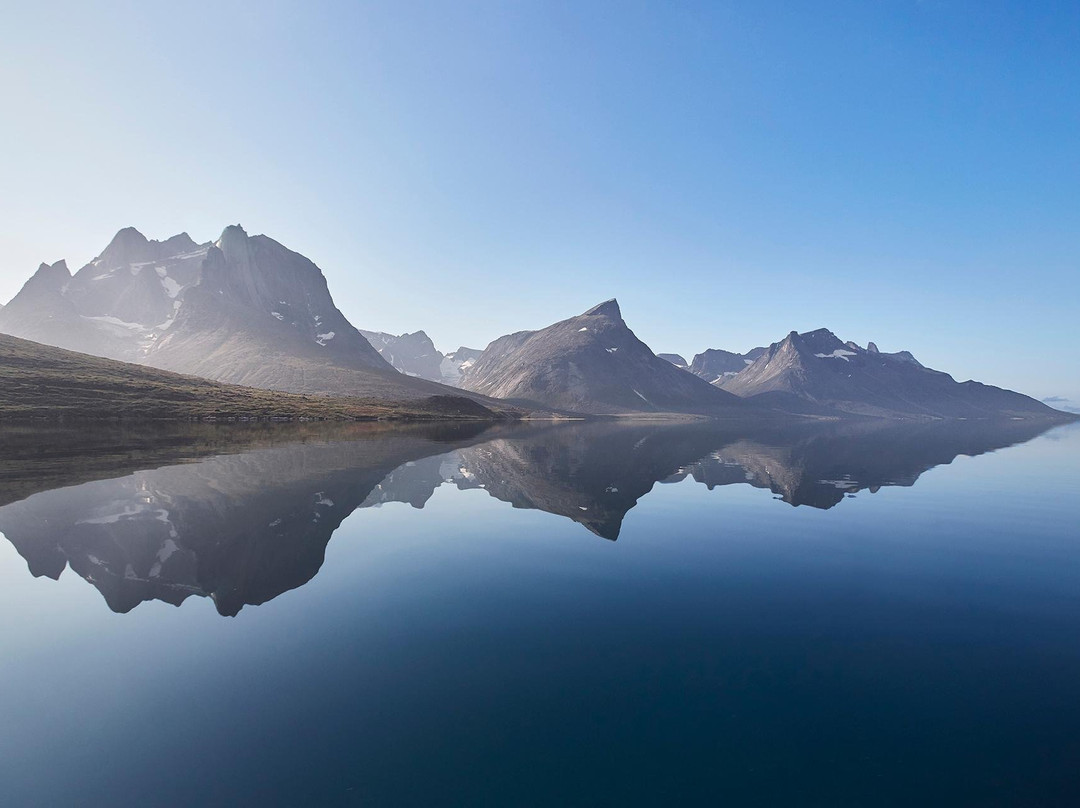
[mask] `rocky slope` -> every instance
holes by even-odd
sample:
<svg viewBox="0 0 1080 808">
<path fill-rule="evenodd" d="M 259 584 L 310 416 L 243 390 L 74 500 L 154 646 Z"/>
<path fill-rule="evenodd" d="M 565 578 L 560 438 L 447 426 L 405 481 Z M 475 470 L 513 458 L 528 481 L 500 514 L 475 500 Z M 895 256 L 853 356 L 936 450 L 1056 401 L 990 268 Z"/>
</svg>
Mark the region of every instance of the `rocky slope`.
<svg viewBox="0 0 1080 808">
<path fill-rule="evenodd" d="M 685 413 L 732 414 L 746 410 L 738 398 L 718 389 L 659 358 L 625 325 L 617 301 L 606 301 L 581 314 L 537 331 L 525 331 L 501 337 L 490 344 L 463 377 L 462 388 L 498 398 L 537 401 L 551 407 L 590 413 L 681 412 Z"/>
</svg>

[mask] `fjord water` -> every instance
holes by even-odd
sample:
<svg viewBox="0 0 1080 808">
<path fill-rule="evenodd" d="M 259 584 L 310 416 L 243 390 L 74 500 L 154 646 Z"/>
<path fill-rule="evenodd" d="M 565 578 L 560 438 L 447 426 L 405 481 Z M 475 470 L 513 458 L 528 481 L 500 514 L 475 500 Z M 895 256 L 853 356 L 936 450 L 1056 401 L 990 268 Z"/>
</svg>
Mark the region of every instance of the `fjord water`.
<svg viewBox="0 0 1080 808">
<path fill-rule="evenodd" d="M 1074 803 L 1080 782 L 1080 426 L 954 425 L 740 429 L 704 424 L 382 428 L 196 427 L 163 433 L 5 432 L 0 438 L 0 644 L 0 803 L 7 805 L 558 805 L 706 803 L 812 805 L 1057 805 Z"/>
</svg>

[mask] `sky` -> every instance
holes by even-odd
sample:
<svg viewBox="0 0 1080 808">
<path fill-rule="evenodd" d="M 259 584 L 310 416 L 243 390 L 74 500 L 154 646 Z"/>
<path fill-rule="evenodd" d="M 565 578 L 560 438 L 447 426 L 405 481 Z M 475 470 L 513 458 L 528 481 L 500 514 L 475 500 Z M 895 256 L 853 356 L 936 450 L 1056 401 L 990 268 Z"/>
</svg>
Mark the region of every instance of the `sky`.
<svg viewBox="0 0 1080 808">
<path fill-rule="evenodd" d="M 185 231 L 198 241 L 214 240 L 230 222 L 274 238 L 320 265 L 339 307 L 357 327 L 396 333 L 424 329 L 442 350 L 482 346 L 504 333 L 544 326 L 617 296 L 628 325 L 656 351 L 691 355 L 711 347 L 740 351 L 825 326 L 846 340 L 911 351 L 925 364 L 968 378 L 1080 403 L 1080 3 L 937 0 L 864 2 L 416 2 L 55 2 L 6 3 L 0 27 L 0 302 L 10 299 L 40 262 L 65 258 L 74 270 L 96 256 L 120 227 L 134 226 L 152 239 Z"/>
</svg>

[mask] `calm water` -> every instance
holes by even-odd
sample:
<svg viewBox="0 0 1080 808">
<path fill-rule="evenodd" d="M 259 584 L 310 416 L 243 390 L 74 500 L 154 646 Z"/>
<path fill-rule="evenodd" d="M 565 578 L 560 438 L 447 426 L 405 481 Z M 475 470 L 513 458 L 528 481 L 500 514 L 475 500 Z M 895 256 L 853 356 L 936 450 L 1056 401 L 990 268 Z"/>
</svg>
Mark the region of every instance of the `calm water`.
<svg viewBox="0 0 1080 808">
<path fill-rule="evenodd" d="M 750 432 L 712 425 L 560 426 L 481 428 L 178 428 L 168 433 L 7 430 L 0 435 L 0 696 L 0 803 L 7 805 L 913 805 L 1080 805 L 1080 426 L 1041 430 L 1016 422 L 994 427 L 827 428 Z"/>
</svg>

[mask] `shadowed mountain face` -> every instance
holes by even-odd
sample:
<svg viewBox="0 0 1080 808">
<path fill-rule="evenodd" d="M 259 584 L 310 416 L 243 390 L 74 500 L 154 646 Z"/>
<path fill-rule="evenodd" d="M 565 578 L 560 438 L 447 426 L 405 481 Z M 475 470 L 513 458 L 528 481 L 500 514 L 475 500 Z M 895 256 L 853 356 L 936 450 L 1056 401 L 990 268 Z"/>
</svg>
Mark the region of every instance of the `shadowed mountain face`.
<svg viewBox="0 0 1080 808">
<path fill-rule="evenodd" d="M 264 235 L 249 236 L 239 225 L 228 226 L 215 243 L 196 244 L 184 233 L 161 242 L 149 240 L 131 227 L 120 231 L 100 256 L 71 276 L 64 262 L 42 266 L 0 313 L 0 332 L 48 345 L 230 383 L 288 392 L 343 395 L 401 402 L 455 393 L 443 385 L 397 372 L 335 306 L 321 271 L 313 262 Z M 431 362 L 436 373 L 442 360 L 440 355 Z"/>
<path fill-rule="evenodd" d="M 260 604 L 313 578 L 323 563 L 326 545 L 341 522 L 356 509 L 400 501 L 422 509 L 438 488 L 481 491 L 516 508 L 539 510 L 574 521 L 600 537 L 616 540 L 629 510 L 658 483 L 692 480 L 710 487 L 747 484 L 768 490 L 787 503 L 829 509 L 857 491 L 913 485 L 923 471 L 963 455 L 975 455 L 1030 439 L 1046 428 L 1033 422 L 1006 421 L 1001 423 L 904 424 L 867 422 L 776 428 L 746 433 L 716 423 L 646 424 L 605 423 L 556 426 L 320 427 L 285 430 L 257 427 L 229 432 L 220 428 L 176 426 L 169 436 L 131 431 L 91 436 L 25 429 L 6 435 L 2 447 L 12 460 L 0 469 L 0 530 L 22 555 L 33 575 L 58 578 L 67 567 L 99 589 L 112 610 L 125 613 L 147 599 L 179 604 L 192 595 L 211 597 L 222 615 L 235 615 L 246 605 Z"/>
<path fill-rule="evenodd" d="M 822 329 L 804 334 L 790 333 L 783 341 L 773 344 L 737 375 L 720 377 L 715 383 L 721 388 L 753 401 L 796 412 L 912 418 L 1038 418 L 1068 420 L 1067 416 L 1019 393 L 971 381 L 959 383 L 946 373 L 925 368 L 909 352 L 883 353 L 872 343 L 865 349 L 852 342 L 841 342 L 832 332 Z"/>
<path fill-rule="evenodd" d="M 464 376 L 463 388 L 499 398 L 533 400 L 556 408 L 591 413 L 665 412 L 737 413 L 743 405 L 736 396 L 721 392 L 657 356 L 625 325 L 617 302 L 612 299 L 576 316 L 538 331 L 526 331 L 504 336 L 491 343 Z"/>
</svg>

